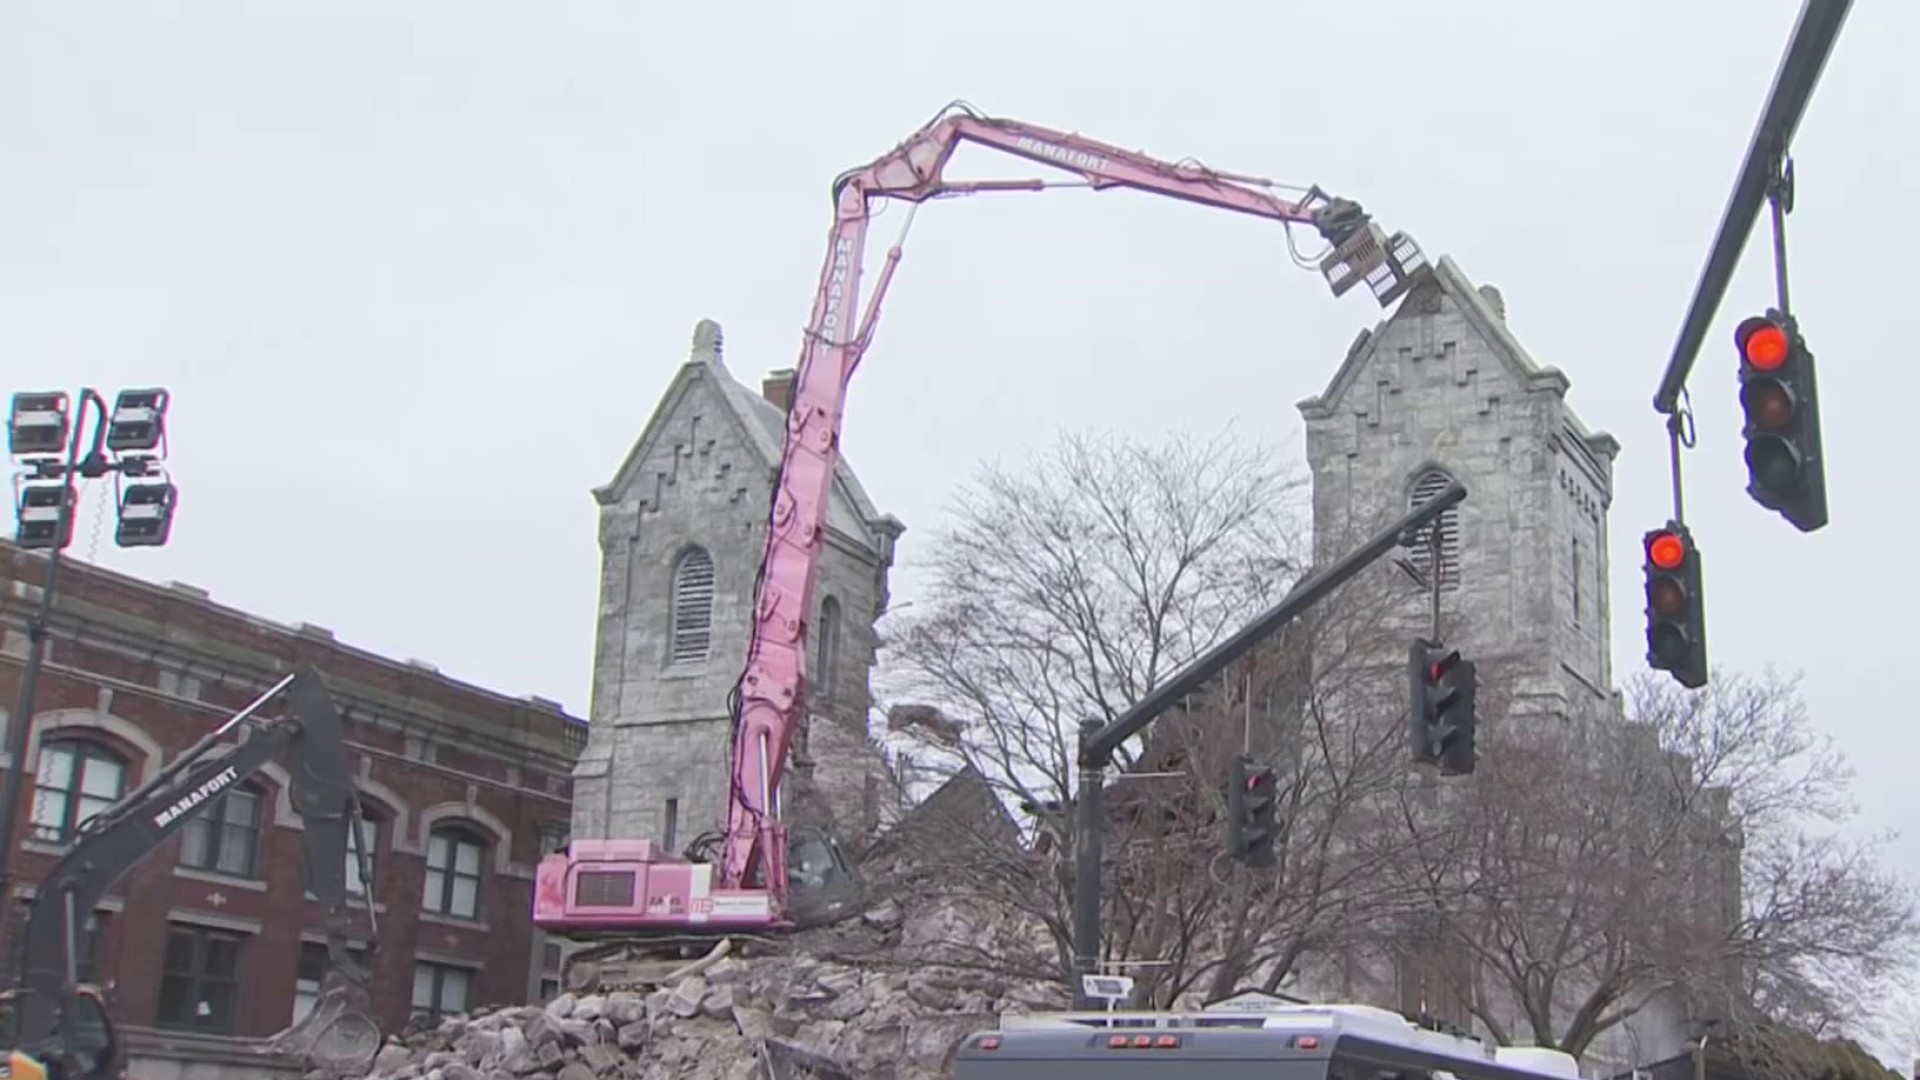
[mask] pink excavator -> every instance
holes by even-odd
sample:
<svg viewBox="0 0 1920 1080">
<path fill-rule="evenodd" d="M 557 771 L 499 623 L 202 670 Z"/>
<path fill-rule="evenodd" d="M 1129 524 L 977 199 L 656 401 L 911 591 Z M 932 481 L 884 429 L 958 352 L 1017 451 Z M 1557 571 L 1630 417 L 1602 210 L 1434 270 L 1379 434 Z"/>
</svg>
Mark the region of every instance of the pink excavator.
<svg viewBox="0 0 1920 1080">
<path fill-rule="evenodd" d="M 1062 187 L 1120 188 L 1157 194 L 1281 223 L 1296 262 L 1312 269 L 1293 246 L 1293 225 L 1311 226 L 1331 248 L 1316 265 L 1337 298 L 1364 281 L 1384 309 L 1430 270 L 1418 246 L 1403 234 L 1385 235 L 1355 202 L 1327 196 L 1317 187 L 1285 189 L 1267 180 L 1210 169 L 1190 159 L 1173 164 L 1074 134 L 988 116 L 957 102 L 881 158 L 839 176 L 833 184 L 834 220 L 796 374 L 782 457 L 775 483 L 752 631 L 732 729 L 730 802 L 717 859 L 668 851 L 643 838 L 574 839 L 565 853 L 547 855 L 537 867 L 533 923 L 583 945 L 570 955 L 564 983 L 577 993 L 646 983 L 648 972 L 728 935 L 769 936 L 840 920 L 861 910 L 865 894 L 856 869 L 828 832 L 783 824 L 778 803 L 790 742 L 807 714 L 806 641 L 848 383 L 871 341 L 877 314 L 900 259 L 906 231 L 892 247 L 857 325 L 855 321 L 868 229 L 882 199 L 919 205 L 941 197 Z M 942 177 L 954 151 L 970 142 L 1068 173 L 1070 178 L 954 181 Z"/>
</svg>

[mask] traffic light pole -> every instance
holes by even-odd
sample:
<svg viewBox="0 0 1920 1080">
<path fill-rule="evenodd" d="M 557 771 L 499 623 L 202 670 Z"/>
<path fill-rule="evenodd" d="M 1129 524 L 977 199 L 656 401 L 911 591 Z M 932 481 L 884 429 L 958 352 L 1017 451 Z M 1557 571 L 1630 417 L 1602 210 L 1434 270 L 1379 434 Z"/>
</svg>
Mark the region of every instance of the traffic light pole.
<svg viewBox="0 0 1920 1080">
<path fill-rule="evenodd" d="M 1203 686 L 1234 662 L 1396 547 L 1406 545 L 1413 536 L 1467 496 L 1466 487 L 1458 481 L 1375 535 L 1359 548 L 1300 581 L 1279 603 L 1187 665 L 1109 723 L 1088 719 L 1080 726 L 1074 836 L 1075 854 L 1072 932 L 1076 976 L 1097 974 L 1101 943 L 1101 872 L 1104 855 L 1104 774 L 1120 747 L 1168 709 Z M 1095 1007 L 1079 977 L 1072 988 L 1077 1008 Z"/>
<path fill-rule="evenodd" d="M 1789 146 L 1850 9 L 1852 0 L 1806 0 L 1738 175 L 1667 368 L 1653 402 L 1658 413 L 1675 416 L 1686 381 L 1764 202 L 1775 189 Z"/>
</svg>

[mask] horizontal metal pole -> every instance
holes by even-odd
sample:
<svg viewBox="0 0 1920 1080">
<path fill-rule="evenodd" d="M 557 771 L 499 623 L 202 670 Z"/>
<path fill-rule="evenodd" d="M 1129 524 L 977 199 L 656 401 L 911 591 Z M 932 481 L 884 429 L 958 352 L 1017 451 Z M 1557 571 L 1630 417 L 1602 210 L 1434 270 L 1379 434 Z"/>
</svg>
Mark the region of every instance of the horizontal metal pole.
<svg viewBox="0 0 1920 1080">
<path fill-rule="evenodd" d="M 1082 767 L 1104 768 L 1120 745 L 1168 709 L 1198 689 L 1231 664 L 1401 543 L 1405 534 L 1423 527 L 1466 497 L 1467 489 L 1457 481 L 1368 540 L 1364 545 L 1325 568 L 1308 574 L 1277 604 L 1162 683 L 1114 720 L 1081 738 L 1079 759 Z"/>
<path fill-rule="evenodd" d="M 1806 0 L 1730 195 L 1729 200 L 1668 365 L 1654 399 L 1654 408 L 1664 414 L 1672 414 L 1768 193 L 1776 162 L 1786 154 L 1851 6 L 1851 0 Z"/>
</svg>

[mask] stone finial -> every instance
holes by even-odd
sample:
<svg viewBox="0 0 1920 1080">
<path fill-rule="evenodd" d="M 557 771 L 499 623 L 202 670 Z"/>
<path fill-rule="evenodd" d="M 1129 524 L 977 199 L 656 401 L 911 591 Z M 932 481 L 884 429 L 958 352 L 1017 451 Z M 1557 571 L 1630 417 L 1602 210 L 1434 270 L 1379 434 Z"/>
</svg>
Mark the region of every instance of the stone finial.
<svg viewBox="0 0 1920 1080">
<path fill-rule="evenodd" d="M 720 324 L 711 319 L 702 319 L 696 325 L 693 336 L 690 360 L 701 361 L 723 367 L 724 336 Z"/>
<path fill-rule="evenodd" d="M 1489 284 L 1482 284 L 1477 287 L 1478 293 L 1491 309 L 1497 318 L 1504 322 L 1506 318 L 1507 311 L 1503 295 L 1496 286 Z"/>
</svg>

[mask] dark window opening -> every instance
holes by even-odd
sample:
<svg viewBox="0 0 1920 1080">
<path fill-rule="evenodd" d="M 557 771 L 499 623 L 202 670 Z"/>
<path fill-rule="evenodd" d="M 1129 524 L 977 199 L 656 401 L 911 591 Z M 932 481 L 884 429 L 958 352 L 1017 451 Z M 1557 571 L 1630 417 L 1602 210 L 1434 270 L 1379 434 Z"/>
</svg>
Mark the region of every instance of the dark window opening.
<svg viewBox="0 0 1920 1080">
<path fill-rule="evenodd" d="M 829 704 L 833 697 L 833 689 L 838 677 L 839 648 L 841 636 L 841 606 L 837 598 L 829 596 L 823 600 L 817 629 L 815 672 L 813 690 L 820 704 Z"/>
<path fill-rule="evenodd" d="M 429 839 L 423 898 L 422 903 L 426 910 L 465 919 L 478 919 L 480 912 L 479 902 L 486 845 L 466 829 L 455 827 L 442 827 L 434 830 Z"/>
<path fill-rule="evenodd" d="M 412 997 L 412 1012 L 414 1016 L 434 1019 L 466 1012 L 470 1006 L 475 973 L 471 969 L 419 960 L 415 967 Z"/>
<path fill-rule="evenodd" d="M 264 801 L 258 792 L 242 788 L 230 790 L 200 807 L 182 829 L 179 862 L 184 867 L 242 878 L 254 877 Z"/>
<path fill-rule="evenodd" d="M 362 816 L 359 822 L 360 843 L 358 849 L 350 842 L 345 858 L 347 892 L 349 896 L 364 897 L 377 891 L 380 843 L 383 821 L 368 811 L 362 803 Z M 366 865 L 363 873 L 361 862 L 364 857 Z"/>
<path fill-rule="evenodd" d="M 327 945 L 319 942 L 302 942 L 297 973 L 293 1009 L 290 1023 L 298 1023 L 308 1015 L 317 1003 L 330 964 Z M 359 966 L 365 967 L 370 959 L 365 947 L 349 947 L 348 954 Z"/>
<path fill-rule="evenodd" d="M 126 795 L 128 766 L 117 754 L 95 742 L 77 739 L 59 739 L 41 745 L 38 755 L 36 786 L 31 814 L 34 840 L 52 844 L 68 845 L 80 827 Z"/>
<path fill-rule="evenodd" d="M 159 1025 L 222 1034 L 233 1034 L 237 1015 L 240 958 L 245 936 L 233 932 L 175 923 L 169 930 L 165 948 L 157 1018 Z"/>
</svg>

